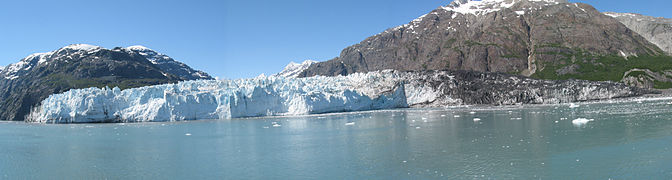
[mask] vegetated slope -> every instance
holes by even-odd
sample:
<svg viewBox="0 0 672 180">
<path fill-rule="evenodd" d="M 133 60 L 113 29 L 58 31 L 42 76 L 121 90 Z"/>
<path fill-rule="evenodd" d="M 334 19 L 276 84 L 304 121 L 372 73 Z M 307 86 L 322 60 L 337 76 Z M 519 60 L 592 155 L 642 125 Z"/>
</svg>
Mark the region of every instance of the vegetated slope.
<svg viewBox="0 0 672 180">
<path fill-rule="evenodd" d="M 668 55 L 672 54 L 672 19 L 651 17 L 632 13 L 620 13 L 606 12 L 605 14 L 613 17 L 617 19 L 629 28 L 641 35 L 651 42 L 655 44 L 668 53 Z M 668 62 L 668 58 L 657 58 L 658 62 L 643 62 L 644 64 L 632 69 L 628 70 L 625 74 L 623 81 L 629 84 L 641 87 L 652 87 L 662 89 L 672 88 L 672 71 Z"/>
</svg>

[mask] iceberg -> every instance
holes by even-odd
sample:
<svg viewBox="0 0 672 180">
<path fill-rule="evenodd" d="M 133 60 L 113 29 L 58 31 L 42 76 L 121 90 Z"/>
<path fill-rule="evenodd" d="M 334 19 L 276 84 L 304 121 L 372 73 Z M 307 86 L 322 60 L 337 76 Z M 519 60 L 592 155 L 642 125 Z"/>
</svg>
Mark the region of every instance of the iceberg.
<svg viewBox="0 0 672 180">
<path fill-rule="evenodd" d="M 594 119 L 578 118 L 579 119 L 572 120 L 572 124 L 574 124 L 576 126 L 581 126 L 593 121 L 594 121 Z"/>
</svg>

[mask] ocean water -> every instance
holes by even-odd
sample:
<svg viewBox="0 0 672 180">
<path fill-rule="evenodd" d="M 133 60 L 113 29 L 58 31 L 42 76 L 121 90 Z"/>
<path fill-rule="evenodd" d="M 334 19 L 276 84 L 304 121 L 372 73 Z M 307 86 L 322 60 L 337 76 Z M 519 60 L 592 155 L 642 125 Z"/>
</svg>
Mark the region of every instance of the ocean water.
<svg viewBox="0 0 672 180">
<path fill-rule="evenodd" d="M 0 122 L 0 179 L 672 179 L 672 106 L 668 100 L 583 104 L 572 109 L 568 105 L 546 106 L 495 107 L 461 107 L 445 109 L 409 109 L 294 117 L 217 120 L 165 123 L 49 125 L 11 122 Z M 584 124 L 575 124 L 571 122 L 578 118 L 593 119 Z"/>
</svg>

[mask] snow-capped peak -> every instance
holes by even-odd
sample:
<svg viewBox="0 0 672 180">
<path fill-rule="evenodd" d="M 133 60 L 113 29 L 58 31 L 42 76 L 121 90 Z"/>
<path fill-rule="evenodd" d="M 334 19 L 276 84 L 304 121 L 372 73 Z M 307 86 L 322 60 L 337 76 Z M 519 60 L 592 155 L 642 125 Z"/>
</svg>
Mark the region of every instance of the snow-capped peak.
<svg viewBox="0 0 672 180">
<path fill-rule="evenodd" d="M 309 65 L 316 63 L 318 62 L 316 61 L 311 60 L 307 60 L 301 63 L 291 62 L 284 68 L 287 69 L 294 69 L 298 68 L 302 66 Z"/>
<path fill-rule="evenodd" d="M 138 45 L 133 45 L 135 46 L 131 46 L 124 48 L 126 50 L 136 52 L 145 57 L 151 62 L 154 64 L 161 64 L 171 60 L 168 56 L 164 55 L 144 46 Z"/>
<path fill-rule="evenodd" d="M 102 47 L 93 45 L 85 44 L 72 44 L 53 51 L 41 53 L 35 53 L 28 56 L 24 58 L 20 61 L 16 63 L 11 64 L 7 66 L 2 69 L 2 73 L 5 79 L 16 79 L 21 75 L 20 71 L 27 71 L 34 67 L 44 64 L 48 64 L 50 62 L 47 62 L 48 58 L 58 53 L 65 52 L 78 52 L 76 53 L 84 52 L 84 53 L 93 51 L 103 49 Z"/>
<path fill-rule="evenodd" d="M 444 10 L 451 11 L 463 14 L 484 15 L 493 12 L 512 7 L 516 3 L 525 1 L 530 2 L 541 2 L 545 4 L 551 4 L 568 3 L 568 0 L 477 0 L 455 0 L 447 6 L 442 7 Z"/>
<path fill-rule="evenodd" d="M 62 48 L 61 49 L 79 50 L 88 51 L 101 48 L 100 46 L 91 45 L 87 44 L 71 44 L 73 45 L 69 45 Z"/>
<path fill-rule="evenodd" d="M 35 53 L 28 56 L 17 62 L 4 67 L 0 71 L 3 74 L 5 79 L 16 79 L 26 72 L 30 70 L 34 67 L 49 64 L 52 59 L 62 60 L 66 62 L 70 59 L 97 52 L 101 50 L 110 50 L 99 46 L 84 44 L 72 44 L 53 51 L 42 53 Z M 211 77 L 206 73 L 192 69 L 185 64 L 177 61 L 171 58 L 166 55 L 162 54 L 143 46 L 136 45 L 111 51 L 126 51 L 138 53 L 147 59 L 152 63 L 158 65 L 163 70 L 185 78 L 186 79 L 211 79 Z"/>
<path fill-rule="evenodd" d="M 144 46 L 138 45 L 133 45 L 135 46 L 130 46 L 125 49 L 131 50 L 138 51 L 153 51 L 153 50 Z"/>
<path fill-rule="evenodd" d="M 167 55 L 163 54 L 141 45 L 130 46 L 122 49 L 128 51 L 135 52 L 143 56 L 153 64 L 157 65 L 163 70 L 168 72 L 179 76 L 189 80 L 200 79 L 213 79 L 206 73 L 201 71 L 195 70 L 183 63 L 173 59 Z"/>
<path fill-rule="evenodd" d="M 317 61 L 309 60 L 307 60 L 301 63 L 291 62 L 286 66 L 284 70 L 277 74 L 275 74 L 272 76 L 289 77 L 295 78 L 296 77 L 311 65 L 317 63 Z"/>
</svg>

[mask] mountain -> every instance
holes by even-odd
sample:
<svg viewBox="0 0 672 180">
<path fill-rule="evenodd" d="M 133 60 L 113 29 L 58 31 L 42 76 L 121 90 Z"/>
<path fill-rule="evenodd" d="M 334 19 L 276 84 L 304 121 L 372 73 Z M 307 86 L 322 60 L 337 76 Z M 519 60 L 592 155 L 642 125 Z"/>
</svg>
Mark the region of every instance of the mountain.
<svg viewBox="0 0 672 180">
<path fill-rule="evenodd" d="M 185 80 L 200 79 L 213 79 L 204 73 L 191 68 L 166 56 L 146 48 L 136 47 L 107 49 L 97 46 L 82 44 L 73 44 L 50 52 L 33 54 L 13 64 L 8 65 L 0 71 L 0 118 L 6 120 L 23 120 L 32 107 L 36 106 L 44 99 L 52 94 L 64 92 L 73 89 L 93 87 L 117 86 L 123 89 L 159 84 L 174 83 Z"/>
<path fill-rule="evenodd" d="M 166 72 L 176 75 L 182 79 L 186 80 L 209 79 L 214 79 L 206 73 L 198 70 L 195 70 L 183 63 L 175 60 L 168 56 L 157 52 L 143 46 L 136 45 L 125 48 L 131 51 L 136 52 L 143 56 L 153 64 L 154 64 L 160 69 Z"/>
<path fill-rule="evenodd" d="M 480 104 L 496 105 L 533 104 L 552 104 L 638 96 L 649 91 L 612 82 L 594 82 L 582 80 L 541 80 L 501 73 L 482 73 L 470 71 L 431 71 L 405 72 L 389 70 L 364 73 L 356 73 L 346 76 L 328 77 L 320 76 L 305 78 L 288 78 L 280 76 L 261 76 L 251 79 L 227 80 L 205 80 L 187 81 L 174 84 L 149 86 L 122 90 L 118 88 L 98 88 L 76 89 L 50 96 L 31 112 L 26 121 L 45 123 L 90 123 L 113 122 L 176 121 L 206 119 L 228 119 L 232 118 L 283 115 L 298 115 L 411 107 L 439 107 Z"/>
<path fill-rule="evenodd" d="M 659 18 L 630 13 L 623 13 L 605 12 L 604 14 L 615 18 L 625 25 L 665 51 L 669 54 L 672 54 L 672 19 Z M 650 67 L 638 67 L 631 69 L 626 72 L 622 81 L 628 84 L 640 87 L 655 88 L 672 88 L 672 70 L 670 70 L 669 66 L 662 66 L 665 68 L 654 68 Z"/>
<path fill-rule="evenodd" d="M 654 44 L 658 46 L 669 54 L 672 54 L 672 19 L 657 17 L 645 16 L 640 14 L 630 13 L 625 13 L 605 12 L 604 14 L 615 18 L 625 25 L 629 28 L 641 35 L 648 40 Z"/>
<path fill-rule="evenodd" d="M 299 77 L 308 77 L 318 75 L 334 76 L 387 69 L 404 70 L 467 70 L 485 72 L 501 72 L 528 76 L 544 79 L 579 79 L 605 81 L 622 81 L 626 72 L 637 68 L 648 69 L 659 73 L 672 69 L 672 59 L 661 49 L 617 20 L 598 11 L 590 5 L 581 3 L 571 3 L 561 0 L 457 0 L 446 6 L 440 7 L 404 25 L 390 29 L 366 39 L 358 44 L 345 48 L 337 58 L 324 62 L 314 64 L 301 73 Z M 667 79 L 657 84 L 672 83 L 672 80 Z"/>
<path fill-rule="evenodd" d="M 273 76 L 290 77 L 295 78 L 299 76 L 299 75 L 313 64 L 317 63 L 319 62 L 311 60 L 307 60 L 301 63 L 290 62 L 281 72 L 273 75 Z"/>
</svg>

